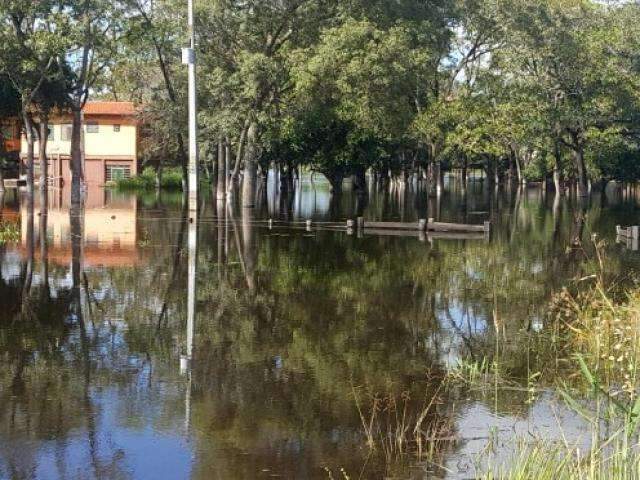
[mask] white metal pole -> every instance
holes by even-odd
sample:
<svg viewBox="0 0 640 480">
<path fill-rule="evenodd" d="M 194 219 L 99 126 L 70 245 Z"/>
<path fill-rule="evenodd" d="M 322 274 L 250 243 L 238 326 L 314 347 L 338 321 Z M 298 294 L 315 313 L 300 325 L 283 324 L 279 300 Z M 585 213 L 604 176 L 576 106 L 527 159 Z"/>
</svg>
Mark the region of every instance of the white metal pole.
<svg viewBox="0 0 640 480">
<path fill-rule="evenodd" d="M 188 122 L 189 126 L 189 163 L 188 170 L 189 208 L 190 212 L 196 212 L 198 204 L 198 157 L 197 134 L 197 103 L 196 80 L 196 61 L 195 50 L 196 44 L 194 22 L 194 0 L 188 0 L 188 27 L 190 39 L 190 48 L 183 50 L 183 63 L 188 64 L 188 100 L 189 118 Z"/>
</svg>

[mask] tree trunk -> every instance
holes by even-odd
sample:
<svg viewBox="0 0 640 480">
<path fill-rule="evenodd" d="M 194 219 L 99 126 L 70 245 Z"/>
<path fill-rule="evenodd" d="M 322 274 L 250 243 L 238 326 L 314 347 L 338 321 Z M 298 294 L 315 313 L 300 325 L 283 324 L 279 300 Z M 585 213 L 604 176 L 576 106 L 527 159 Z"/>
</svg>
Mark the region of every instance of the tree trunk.
<svg viewBox="0 0 640 480">
<path fill-rule="evenodd" d="M 245 276 L 248 288 L 250 292 L 254 292 L 256 288 L 256 282 L 255 273 L 257 261 L 257 246 L 255 233 L 254 218 L 255 212 L 251 209 L 245 209 L 242 213 L 243 252 L 244 256 Z"/>
<path fill-rule="evenodd" d="M 571 147 L 575 166 L 577 174 L 577 195 L 582 198 L 589 196 L 588 179 L 584 157 L 584 143 L 581 132 L 577 131 L 569 131 L 572 139 Z"/>
<path fill-rule="evenodd" d="M 33 122 L 26 110 L 23 114 L 23 119 L 25 127 L 26 143 L 27 143 L 26 162 L 27 189 L 30 202 L 33 202 L 35 188 L 34 185 L 34 133 Z"/>
<path fill-rule="evenodd" d="M 436 184 L 436 196 L 440 196 L 444 190 L 444 173 L 442 167 L 442 162 L 438 160 L 435 164 L 435 168 L 434 173 Z"/>
<path fill-rule="evenodd" d="M 225 198 L 228 191 L 229 191 L 229 177 L 231 165 L 233 163 L 232 146 L 231 142 L 229 137 L 225 137 L 225 150 L 224 175 L 224 180 Z"/>
<path fill-rule="evenodd" d="M 245 146 L 247 134 L 249 126 L 249 122 L 247 121 L 244 126 L 239 139 L 238 144 L 236 155 L 236 159 L 233 171 L 227 187 L 229 192 L 233 191 L 238 180 L 240 170 L 241 162 L 244 153 L 243 151 Z"/>
<path fill-rule="evenodd" d="M 342 191 L 344 177 L 342 173 L 338 172 L 325 173 L 323 172 L 325 176 L 329 182 L 331 187 L 331 193 L 335 195 L 339 195 Z"/>
<path fill-rule="evenodd" d="M 156 191 L 160 191 L 162 187 L 162 162 L 158 161 L 155 178 L 155 185 Z"/>
<path fill-rule="evenodd" d="M 82 195 L 81 190 L 84 179 L 83 169 L 82 132 L 83 127 L 82 116 L 82 112 L 80 107 L 74 107 L 73 110 L 72 136 L 71 141 L 71 167 L 72 175 L 71 202 L 75 205 L 80 205 Z"/>
<path fill-rule="evenodd" d="M 49 274 L 48 251 L 48 241 L 47 237 L 48 219 L 48 211 L 41 206 L 40 213 L 39 235 L 40 241 L 40 258 L 41 268 L 40 275 L 42 284 L 41 287 L 41 301 L 48 303 L 50 300 L 51 295 L 50 291 Z"/>
<path fill-rule="evenodd" d="M 226 194 L 225 175 L 225 171 L 226 169 L 225 164 L 226 162 L 225 147 L 221 138 L 220 137 L 218 144 L 217 159 L 218 157 L 217 173 L 216 200 L 224 200 Z"/>
<path fill-rule="evenodd" d="M 39 183 L 40 183 L 39 187 L 41 199 L 40 202 L 40 208 L 41 214 L 47 211 L 48 207 L 48 167 L 47 148 L 49 131 L 48 116 L 44 114 L 40 117 L 39 132 L 39 152 L 38 156 L 40 168 Z"/>
<path fill-rule="evenodd" d="M 255 192 L 257 169 L 257 125 L 255 121 L 252 121 L 248 129 L 247 136 L 247 142 L 244 163 L 244 174 L 242 196 L 242 206 L 245 208 L 251 208 L 255 206 Z"/>
<path fill-rule="evenodd" d="M 364 195 L 367 193 L 367 189 L 365 171 L 363 167 L 358 167 L 353 175 L 353 180 L 354 190 L 360 195 Z"/>
<path fill-rule="evenodd" d="M 561 159 L 560 147 L 559 142 L 556 141 L 554 147 L 554 158 L 553 175 L 553 179 L 555 191 L 557 195 L 563 195 L 562 182 Z"/>
<path fill-rule="evenodd" d="M 514 161 L 515 163 L 517 176 L 518 184 L 523 185 L 525 182 L 522 171 L 522 167 L 521 163 L 520 156 L 515 150 L 514 152 Z"/>
<path fill-rule="evenodd" d="M 4 158 L 0 157 L 0 193 L 4 193 L 5 192 L 4 175 L 3 169 L 4 165 L 2 161 L 3 159 Z"/>
<path fill-rule="evenodd" d="M 466 191 L 468 180 L 468 172 L 467 161 L 466 157 L 463 161 L 462 171 L 461 176 L 462 188 L 463 192 Z"/>
</svg>

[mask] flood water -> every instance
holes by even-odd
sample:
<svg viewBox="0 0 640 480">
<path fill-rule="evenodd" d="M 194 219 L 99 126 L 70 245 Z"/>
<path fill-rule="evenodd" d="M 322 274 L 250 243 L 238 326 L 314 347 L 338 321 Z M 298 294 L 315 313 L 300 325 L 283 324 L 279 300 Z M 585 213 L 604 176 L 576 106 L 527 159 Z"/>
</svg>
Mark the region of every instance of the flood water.
<svg viewBox="0 0 640 480">
<path fill-rule="evenodd" d="M 37 203 L 32 223 L 19 193 L 8 190 L 0 204 L 0 222 L 15 225 L 20 239 L 0 246 L 0 479 L 217 479 L 474 478 L 476 463 L 492 448 L 492 455 L 503 455 L 515 435 L 580 436 L 581 422 L 543 389 L 533 395 L 527 390 L 536 354 L 523 347 L 545 329 L 545 308 L 554 292 L 593 269 L 592 234 L 607 241 L 607 265 L 620 275 L 640 264 L 640 254 L 630 245 L 615 244 L 615 225 L 638 223 L 639 203 L 611 187 L 606 195 L 595 194 L 586 206 L 535 188 L 495 193 L 472 183 L 465 194 L 453 187 L 438 200 L 420 192 L 371 192 L 368 202 L 347 192 L 332 200 L 326 185 L 305 183 L 294 198 L 278 198 L 270 188 L 254 213 L 216 206 L 210 195 L 203 196 L 198 222 L 190 222 L 180 194 L 138 195 L 107 190 L 90 191 L 83 211 L 69 211 L 68 192 L 51 192 L 48 215 L 40 215 Z M 371 220 L 416 221 L 421 218 L 493 225 L 490 238 L 445 238 L 362 235 L 314 227 L 328 221 L 344 221 L 360 214 Z M 417 456 L 412 447 L 400 456 L 367 447 L 366 426 L 375 424 L 383 436 L 431 399 L 435 399 L 422 425 L 435 445 L 430 456 Z M 480 392 L 462 388 L 442 388 L 442 373 L 464 359 L 476 360 L 485 356 L 498 360 L 522 388 L 497 384 Z M 306 218 L 315 221 L 310 232 L 304 227 Z"/>
</svg>

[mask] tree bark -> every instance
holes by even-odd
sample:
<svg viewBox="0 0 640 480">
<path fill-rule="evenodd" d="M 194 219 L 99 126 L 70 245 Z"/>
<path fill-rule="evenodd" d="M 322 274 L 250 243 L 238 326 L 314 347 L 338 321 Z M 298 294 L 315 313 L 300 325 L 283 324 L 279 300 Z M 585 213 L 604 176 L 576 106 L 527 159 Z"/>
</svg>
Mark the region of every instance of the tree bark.
<svg viewBox="0 0 640 480">
<path fill-rule="evenodd" d="M 81 190 L 84 179 L 83 167 L 83 154 L 82 139 L 83 131 L 82 112 L 80 106 L 74 106 L 73 111 L 71 149 L 71 170 L 72 174 L 71 197 L 71 203 L 75 205 L 80 205 L 82 198 L 82 194 Z"/>
<path fill-rule="evenodd" d="M 219 139 L 217 156 L 218 160 L 217 165 L 217 176 L 216 199 L 219 200 L 224 200 L 226 193 L 225 173 L 226 167 L 226 162 L 225 147 L 223 143 L 222 139 Z"/>
<path fill-rule="evenodd" d="M 23 119 L 25 127 L 26 143 L 27 143 L 26 162 L 27 189 L 30 202 L 33 202 L 35 189 L 34 184 L 34 142 L 35 144 L 33 122 L 30 116 L 26 111 L 26 108 L 23 107 Z"/>
<path fill-rule="evenodd" d="M 577 174 L 577 195 L 580 197 L 586 197 L 589 195 L 588 178 L 584 157 L 584 142 L 582 134 L 580 131 L 571 130 L 569 131 L 572 141 L 570 145 Z"/>
<path fill-rule="evenodd" d="M 247 134 L 249 126 L 249 122 L 247 121 L 244 126 L 241 132 L 240 138 L 239 138 L 235 164 L 231 177 L 228 183 L 228 190 L 229 192 L 233 191 L 238 180 L 241 165 L 241 161 L 243 157 Z"/>
<path fill-rule="evenodd" d="M 47 211 L 48 207 L 48 167 L 47 148 L 49 132 L 48 114 L 42 114 L 40 119 L 39 128 L 39 152 L 38 156 L 40 168 L 39 182 L 40 198 L 40 210 L 41 214 Z"/>
<path fill-rule="evenodd" d="M 443 162 L 439 161 L 434 162 L 434 167 L 433 174 L 435 182 L 435 188 L 436 196 L 440 196 L 444 190 L 444 173 L 442 169 L 442 163 Z"/>
<path fill-rule="evenodd" d="M 247 132 L 247 142 L 244 163 L 244 174 L 242 196 L 242 206 L 245 208 L 253 208 L 255 205 L 255 192 L 257 169 L 257 129 L 257 125 L 255 121 L 252 121 Z"/>
<path fill-rule="evenodd" d="M 574 159 L 577 171 L 578 178 L 577 179 L 577 192 L 578 196 L 583 197 L 587 197 L 589 194 L 588 183 L 586 169 L 584 158 L 584 153 L 582 145 L 579 145 L 573 152 Z"/>
<path fill-rule="evenodd" d="M 555 191 L 557 195 L 563 195 L 562 182 L 561 159 L 560 146 L 557 140 L 554 145 L 554 158 L 553 175 L 553 179 Z"/>
</svg>

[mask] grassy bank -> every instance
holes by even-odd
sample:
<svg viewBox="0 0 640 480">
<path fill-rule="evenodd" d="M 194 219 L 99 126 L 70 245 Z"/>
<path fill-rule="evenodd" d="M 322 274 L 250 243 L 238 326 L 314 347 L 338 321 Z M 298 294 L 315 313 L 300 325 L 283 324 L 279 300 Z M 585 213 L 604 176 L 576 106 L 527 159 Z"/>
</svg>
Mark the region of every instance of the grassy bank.
<svg viewBox="0 0 640 480">
<path fill-rule="evenodd" d="M 125 179 L 120 179 L 115 182 L 115 186 L 122 190 L 150 190 L 156 188 L 156 176 L 155 172 L 152 168 L 148 167 L 139 175 Z M 182 189 L 182 173 L 179 167 L 163 169 L 161 180 L 161 188 L 171 190 L 178 190 Z"/>
<path fill-rule="evenodd" d="M 501 479 L 604 479 L 623 480 L 640 478 L 639 432 L 640 418 L 640 383 L 638 375 L 640 364 L 640 289 L 634 285 L 623 289 L 616 281 L 606 281 L 601 269 L 599 273 L 584 279 L 571 290 L 564 289 L 554 297 L 549 310 L 550 326 L 570 368 L 558 378 L 546 378 L 545 384 L 550 385 L 561 400 L 587 422 L 590 439 L 588 447 L 573 444 L 566 440 L 562 442 L 521 441 L 513 458 L 505 464 L 491 465 L 478 477 L 486 480 Z M 604 259 L 599 256 L 599 265 L 605 265 Z"/>
</svg>

